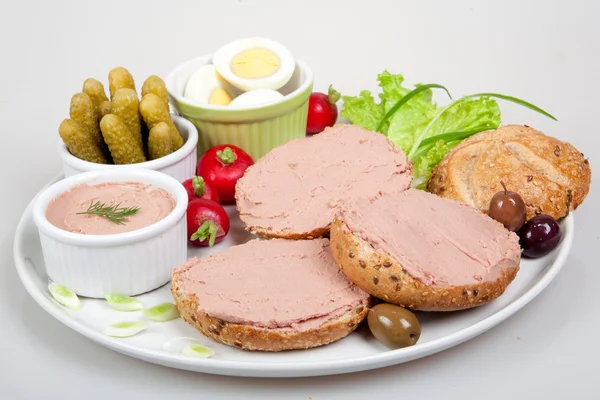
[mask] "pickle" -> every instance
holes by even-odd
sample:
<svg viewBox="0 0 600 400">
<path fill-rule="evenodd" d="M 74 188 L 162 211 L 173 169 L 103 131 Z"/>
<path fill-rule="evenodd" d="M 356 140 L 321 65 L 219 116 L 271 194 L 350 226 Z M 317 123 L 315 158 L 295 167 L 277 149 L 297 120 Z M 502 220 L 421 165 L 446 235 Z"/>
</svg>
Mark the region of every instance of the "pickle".
<svg viewBox="0 0 600 400">
<path fill-rule="evenodd" d="M 87 94 L 91 99 L 96 109 L 98 117 L 98 122 L 102 117 L 100 111 L 100 107 L 103 102 L 108 100 L 107 96 L 106 96 L 104 87 L 101 82 L 93 78 L 89 78 L 84 81 L 82 92 Z"/>
<path fill-rule="evenodd" d="M 99 120 L 100 120 L 106 115 L 111 113 L 112 108 L 112 104 L 110 101 L 106 100 L 101 103 L 98 108 Z"/>
<path fill-rule="evenodd" d="M 167 123 L 163 122 L 159 122 L 150 130 L 148 138 L 148 153 L 151 160 L 163 157 L 173 152 L 173 148 L 171 140 L 171 129 Z"/>
<path fill-rule="evenodd" d="M 159 77 L 155 75 L 152 75 L 144 81 L 142 88 L 142 97 L 150 93 L 157 95 L 162 101 L 167 110 L 169 110 L 169 105 L 168 92 L 165 84 L 163 80 Z"/>
<path fill-rule="evenodd" d="M 59 134 L 69 151 L 76 157 L 86 161 L 102 164 L 107 164 L 108 160 L 102 148 L 94 138 L 90 137 L 89 132 L 79 122 L 72 119 L 64 119 L 59 127 Z"/>
<path fill-rule="evenodd" d="M 99 129 L 97 112 L 92 100 L 86 93 L 77 93 L 72 96 L 70 106 L 70 117 L 81 124 L 91 138 L 97 142 L 100 147 L 102 147 L 102 136 Z"/>
<path fill-rule="evenodd" d="M 139 101 L 136 93 L 133 89 L 125 88 L 121 88 L 116 91 L 113 96 L 111 113 L 120 117 L 121 117 L 132 133 L 141 148 L 143 148 L 143 144 L 141 130 L 141 120 L 139 110 Z"/>
<path fill-rule="evenodd" d="M 138 142 L 122 118 L 113 114 L 108 114 L 101 119 L 100 126 L 104 139 L 107 144 L 115 164 L 132 164 L 146 161 L 143 149 Z"/>
<path fill-rule="evenodd" d="M 168 124 L 170 128 L 172 145 L 173 145 L 173 152 L 183 146 L 184 141 L 172 120 L 168 111 L 159 97 L 152 93 L 144 95 L 140 104 L 140 111 L 149 129 L 151 129 L 160 122 L 164 122 Z"/>
<path fill-rule="evenodd" d="M 134 80 L 132 76 L 126 68 L 122 67 L 116 67 L 110 71 L 108 76 L 109 82 L 109 88 L 111 99 L 113 99 L 115 93 L 118 89 L 125 88 L 133 89 L 135 92 L 135 85 Z"/>
</svg>

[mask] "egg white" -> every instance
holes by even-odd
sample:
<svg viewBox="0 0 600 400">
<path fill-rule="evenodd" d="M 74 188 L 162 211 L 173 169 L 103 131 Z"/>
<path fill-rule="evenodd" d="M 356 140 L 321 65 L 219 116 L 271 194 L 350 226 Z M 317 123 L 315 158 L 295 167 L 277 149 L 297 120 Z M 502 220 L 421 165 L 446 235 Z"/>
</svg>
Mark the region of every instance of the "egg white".
<svg viewBox="0 0 600 400">
<path fill-rule="evenodd" d="M 221 76 L 219 74 L 213 65 L 205 65 L 197 70 L 190 76 L 184 90 L 184 97 L 189 100 L 200 103 L 208 104 L 210 97 L 214 90 L 221 88 L 228 92 L 231 97 L 235 99 L 235 91 L 227 81 Z"/>
<path fill-rule="evenodd" d="M 232 42 L 222 47 L 215 52 L 212 58 L 213 64 L 220 75 L 232 85 L 243 91 L 250 91 L 260 89 L 278 90 L 286 84 L 292 76 L 295 68 L 295 62 L 291 53 L 286 47 L 279 43 L 265 38 L 247 38 Z M 264 48 L 276 54 L 280 60 L 280 68 L 273 74 L 263 78 L 249 79 L 243 78 L 235 74 L 231 70 L 231 63 L 235 56 L 246 50 L 253 48 Z"/>
<path fill-rule="evenodd" d="M 269 105 L 276 102 L 280 100 L 284 97 L 282 94 L 277 91 L 269 89 L 259 89 L 250 91 L 244 93 L 235 98 L 229 105 L 229 107 L 236 108 L 259 106 Z"/>
</svg>

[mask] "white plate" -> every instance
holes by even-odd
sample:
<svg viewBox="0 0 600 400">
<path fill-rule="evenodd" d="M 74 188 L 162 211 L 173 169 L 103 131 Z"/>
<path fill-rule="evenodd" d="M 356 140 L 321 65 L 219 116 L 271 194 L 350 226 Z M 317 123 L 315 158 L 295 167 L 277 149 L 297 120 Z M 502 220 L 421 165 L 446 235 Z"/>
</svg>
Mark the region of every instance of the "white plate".
<svg viewBox="0 0 600 400">
<path fill-rule="evenodd" d="M 61 307 L 50 296 L 47 290 L 47 279 L 37 231 L 32 219 L 31 203 L 22 216 L 15 235 L 14 258 L 19 275 L 28 292 L 43 309 L 70 328 L 108 348 L 142 360 L 175 368 L 222 375 L 262 377 L 299 377 L 338 374 L 379 368 L 409 361 L 436 353 L 466 341 L 488 330 L 512 315 L 538 295 L 557 275 L 564 263 L 572 244 L 574 228 L 574 216 L 569 216 L 561 222 L 562 242 L 552 253 L 539 260 L 523 260 L 517 277 L 502 296 L 489 304 L 475 309 L 450 313 L 417 313 L 422 326 L 422 335 L 418 344 L 409 348 L 390 351 L 373 338 L 364 325 L 346 338 L 332 344 L 315 349 L 274 353 L 248 352 L 213 342 L 180 319 L 159 323 L 151 323 L 147 330 L 131 338 L 117 339 L 105 336 L 102 332 L 108 325 L 119 321 L 144 320 L 142 312 L 125 313 L 112 310 L 104 300 L 82 299 L 82 308 L 75 312 Z M 189 256 L 206 254 L 249 240 L 253 236 L 245 231 L 233 207 L 228 210 L 232 219 L 231 231 L 226 240 L 210 249 L 189 248 Z M 181 347 L 187 343 L 189 337 L 213 349 L 216 355 L 209 359 L 190 358 L 179 354 Z M 137 297 L 147 306 L 173 300 L 167 285 L 152 292 Z"/>
</svg>

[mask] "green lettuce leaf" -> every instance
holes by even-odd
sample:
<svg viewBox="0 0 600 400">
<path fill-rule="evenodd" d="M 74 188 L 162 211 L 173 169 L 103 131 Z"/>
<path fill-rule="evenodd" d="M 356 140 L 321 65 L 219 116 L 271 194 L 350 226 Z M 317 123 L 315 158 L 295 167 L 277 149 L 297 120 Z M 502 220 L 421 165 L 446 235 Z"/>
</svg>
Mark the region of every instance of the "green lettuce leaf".
<svg viewBox="0 0 600 400">
<path fill-rule="evenodd" d="M 488 129 L 495 129 L 501 124 L 501 114 L 498 104 L 494 99 L 484 98 L 468 99 L 455 102 L 450 106 L 438 110 L 433 118 L 428 121 L 427 126 L 416 130 L 410 150 L 405 150 L 409 155 L 409 159 L 414 162 L 413 170 L 414 174 L 413 182 L 419 188 L 424 189 L 433 169 L 453 147 L 460 143 L 460 140 L 447 142 L 441 140 L 432 145 L 428 144 L 422 148 L 421 144 L 424 139 L 450 132 L 456 132 L 477 131 L 484 127 Z"/>
<path fill-rule="evenodd" d="M 390 74 L 387 70 L 378 75 L 377 79 L 382 92 L 379 96 L 384 113 L 385 113 L 407 94 L 410 90 L 402 86 L 404 79 L 403 75 L 399 74 Z"/>
<path fill-rule="evenodd" d="M 426 150 L 414 161 L 413 170 L 414 175 L 413 184 L 419 189 L 425 189 L 433 169 L 445 156 L 453 148 L 461 141 L 444 142 L 443 140 L 439 140 L 432 145 L 427 146 Z"/>
<path fill-rule="evenodd" d="M 411 99 L 398 110 L 390 119 L 389 126 L 387 129 L 386 136 L 404 151 L 408 154 L 414 144 L 417 134 L 423 131 L 429 122 L 436 115 L 436 105 L 431 102 L 431 90 L 426 90 Z"/>
<path fill-rule="evenodd" d="M 340 113 L 340 117 L 350 120 L 353 124 L 361 127 L 365 129 L 374 131 L 384 114 L 382 106 L 376 103 L 373 97 L 369 91 L 363 89 L 357 97 L 347 96 L 342 96 L 344 107 Z"/>
<path fill-rule="evenodd" d="M 423 139 L 449 132 L 455 132 L 470 131 L 482 126 L 489 126 L 491 130 L 496 128 L 500 125 L 501 119 L 501 113 L 498 104 L 495 100 L 485 97 L 472 99 L 462 99 L 452 103 L 448 106 L 437 110 L 433 118 L 427 122 L 427 126 L 422 130 L 415 132 L 416 138 L 408 152 L 409 157 L 416 153 Z"/>
<path fill-rule="evenodd" d="M 376 103 L 371 93 L 366 90 L 360 92 L 359 96 L 343 96 L 344 106 L 340 114 L 343 118 L 350 120 L 353 124 L 369 130 L 375 130 L 383 117 L 391 108 L 407 94 L 412 91 L 402 86 L 405 78 L 400 74 L 392 74 L 384 70 L 377 78 L 381 92 L 379 96 L 380 103 Z M 429 120 L 434 116 L 436 106 L 432 102 L 432 90 L 425 90 L 406 103 L 383 125 L 381 132 L 388 137 L 405 151 L 409 151 L 414 141 L 413 137 L 418 127 L 424 128 Z"/>
<path fill-rule="evenodd" d="M 486 96 L 475 98 L 466 97 L 440 108 L 432 100 L 432 91 L 428 89 L 419 93 L 402 105 L 382 126 L 380 131 L 405 152 L 414 164 L 414 181 L 418 188 L 424 188 L 432 170 L 460 140 L 441 140 L 431 143 L 432 139 L 421 146 L 423 140 L 447 133 L 456 133 L 498 128 L 501 121 L 501 113 L 497 102 Z M 357 96 L 343 96 L 344 106 L 340 116 L 365 129 L 375 130 L 386 113 L 412 90 L 403 86 L 404 78 L 401 74 L 394 74 L 384 71 L 377 77 L 381 91 L 378 104 L 370 91 L 363 91 Z"/>
</svg>

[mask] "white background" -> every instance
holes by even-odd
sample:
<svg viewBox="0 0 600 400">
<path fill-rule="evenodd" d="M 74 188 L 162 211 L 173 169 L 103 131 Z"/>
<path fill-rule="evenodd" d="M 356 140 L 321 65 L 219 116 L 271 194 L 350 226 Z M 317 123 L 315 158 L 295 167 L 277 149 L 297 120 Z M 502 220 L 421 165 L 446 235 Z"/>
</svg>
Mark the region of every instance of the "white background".
<svg viewBox="0 0 600 400">
<path fill-rule="evenodd" d="M 295 399 L 413 398 L 458 399 L 523 399 L 600 398 L 597 363 L 600 352 L 600 298 L 597 293 L 600 279 L 597 183 L 577 214 L 574 248 L 561 274 L 537 299 L 502 325 L 465 344 L 436 355 L 396 367 L 341 376 L 300 379 L 246 379 L 211 376 L 159 367 L 117 354 L 87 340 L 47 315 L 26 293 L 17 276 L 12 259 L 13 236 L 18 219 L 33 195 L 61 169 L 55 149 L 58 123 L 68 115 L 69 99 L 89 76 L 105 81 L 108 70 L 122 64 L 140 81 L 150 74 L 165 75 L 181 62 L 213 51 L 219 46 L 242 36 L 264 35 L 282 42 L 314 69 L 316 90 L 325 90 L 331 82 L 343 93 L 354 94 L 364 88 L 375 89 L 377 73 L 385 69 L 405 75 L 410 83 L 434 82 L 446 85 L 455 96 L 482 91 L 494 91 L 528 99 L 558 116 L 557 123 L 511 104 L 501 103 L 504 122 L 523 123 L 570 142 L 588 155 L 593 169 L 600 158 L 599 122 L 600 108 L 600 1 L 580 1 L 266 1 L 226 0 L 212 1 L 36 1 L 1 1 L 0 6 L 0 179 L 2 186 L 0 236 L 0 399 L 190 399 L 194 398 Z"/>
</svg>

